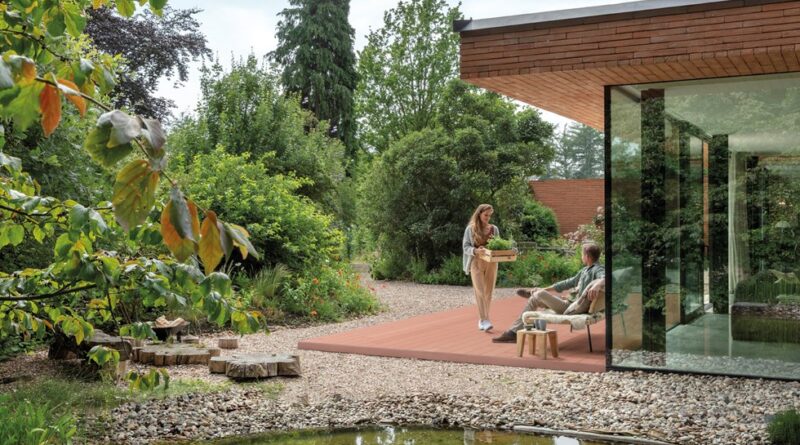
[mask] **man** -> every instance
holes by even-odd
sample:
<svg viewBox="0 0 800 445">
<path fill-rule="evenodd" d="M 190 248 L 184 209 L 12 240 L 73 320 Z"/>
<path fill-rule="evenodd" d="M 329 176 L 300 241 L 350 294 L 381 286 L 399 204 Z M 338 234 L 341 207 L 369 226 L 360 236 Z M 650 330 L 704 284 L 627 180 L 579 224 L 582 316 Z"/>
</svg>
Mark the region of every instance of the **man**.
<svg viewBox="0 0 800 445">
<path fill-rule="evenodd" d="M 535 288 L 529 291 L 523 289 L 517 290 L 517 295 L 528 298 L 528 302 L 522 312 L 538 310 L 539 307 L 549 308 L 558 314 L 580 314 L 588 312 L 591 302 L 603 294 L 605 286 L 605 274 L 604 267 L 597 263 L 600 256 L 600 247 L 594 243 L 583 244 L 582 253 L 582 261 L 585 266 L 574 277 L 558 282 L 545 289 Z M 524 327 L 520 315 L 507 331 L 491 340 L 497 343 L 511 343 L 516 342 L 516 332 Z M 559 292 L 572 288 L 577 288 L 575 300 L 566 300 L 552 293 Z"/>
</svg>

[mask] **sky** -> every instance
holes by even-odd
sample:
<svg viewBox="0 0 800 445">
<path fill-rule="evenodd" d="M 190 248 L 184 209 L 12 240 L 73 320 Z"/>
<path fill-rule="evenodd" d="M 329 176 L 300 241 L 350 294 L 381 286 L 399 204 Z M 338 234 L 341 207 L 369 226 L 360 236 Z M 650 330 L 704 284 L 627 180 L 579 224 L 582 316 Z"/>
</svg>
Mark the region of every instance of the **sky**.
<svg viewBox="0 0 800 445">
<path fill-rule="evenodd" d="M 275 33 L 279 12 L 290 5 L 287 0 L 171 0 L 167 4 L 176 9 L 199 8 L 203 11 L 195 16 L 200 23 L 200 30 L 206 36 L 209 47 L 223 66 L 229 67 L 232 59 L 240 59 L 252 53 L 261 58 L 277 46 Z M 465 18 L 480 19 L 540 12 L 628 2 L 634 0 L 462 0 L 461 9 Z M 366 43 L 366 37 L 371 30 L 382 27 L 384 12 L 396 6 L 398 0 L 351 0 L 349 21 L 355 30 L 355 48 L 358 52 Z M 189 80 L 180 86 L 169 80 L 164 80 L 159 84 L 158 95 L 172 99 L 178 105 L 174 111 L 176 116 L 186 113 L 192 113 L 200 97 L 199 72 L 200 63 L 195 63 L 191 71 Z M 543 118 L 560 126 L 572 121 L 544 110 Z M 458 4 L 457 0 L 446 0 L 451 5 Z"/>
</svg>

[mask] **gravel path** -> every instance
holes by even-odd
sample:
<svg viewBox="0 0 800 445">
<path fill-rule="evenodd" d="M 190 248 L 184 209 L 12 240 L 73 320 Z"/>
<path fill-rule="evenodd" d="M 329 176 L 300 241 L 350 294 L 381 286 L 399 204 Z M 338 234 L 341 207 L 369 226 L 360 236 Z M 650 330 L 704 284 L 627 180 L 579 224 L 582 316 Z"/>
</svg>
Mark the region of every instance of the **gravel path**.
<svg viewBox="0 0 800 445">
<path fill-rule="evenodd" d="M 504 429 L 520 423 L 556 428 L 629 433 L 682 444 L 766 444 L 766 416 L 785 408 L 800 407 L 800 383 L 703 376 L 633 372 L 579 373 L 340 354 L 295 350 L 298 340 L 472 304 L 472 293 L 469 287 L 430 286 L 399 282 L 368 282 L 388 310 L 377 315 L 342 323 L 290 329 L 277 328 L 269 335 L 249 335 L 241 339 L 239 351 L 260 350 L 300 354 L 303 373 L 301 378 L 278 378 L 284 389 L 276 399 L 252 387 L 234 385 L 232 389 L 215 393 L 180 396 L 178 403 L 159 401 L 123 405 L 112 412 L 110 418 L 99 419 L 100 442 L 144 444 L 159 438 L 209 438 L 291 428 L 338 427 L 380 423 L 413 424 Z M 169 369 L 172 378 L 200 378 L 212 381 L 227 381 L 225 377 L 208 374 L 206 366 L 182 366 Z M 495 295 L 511 297 L 512 289 L 499 289 Z M 212 336 L 200 340 L 212 344 Z"/>
</svg>

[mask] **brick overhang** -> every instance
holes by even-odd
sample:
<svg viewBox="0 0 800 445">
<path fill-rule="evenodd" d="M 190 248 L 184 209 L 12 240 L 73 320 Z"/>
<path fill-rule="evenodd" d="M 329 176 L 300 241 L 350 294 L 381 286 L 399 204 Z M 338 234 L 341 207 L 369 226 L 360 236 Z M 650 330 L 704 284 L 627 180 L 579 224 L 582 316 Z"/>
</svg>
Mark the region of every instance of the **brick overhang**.
<svg viewBox="0 0 800 445">
<path fill-rule="evenodd" d="M 720 1 L 686 0 L 650 0 L 634 3 L 504 18 L 455 23 L 461 37 L 461 78 L 470 83 L 559 114 L 602 130 L 604 121 L 603 86 L 791 72 L 800 71 L 800 0 L 740 0 Z"/>
</svg>

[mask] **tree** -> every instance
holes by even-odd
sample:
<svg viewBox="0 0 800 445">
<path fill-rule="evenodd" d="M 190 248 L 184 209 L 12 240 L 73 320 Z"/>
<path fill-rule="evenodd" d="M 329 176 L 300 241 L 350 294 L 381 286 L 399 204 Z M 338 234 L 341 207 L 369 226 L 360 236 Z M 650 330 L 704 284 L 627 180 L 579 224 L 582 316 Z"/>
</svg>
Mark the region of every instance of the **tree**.
<svg viewBox="0 0 800 445">
<path fill-rule="evenodd" d="M 340 215 L 343 206 L 338 191 L 344 177 L 344 146 L 339 140 L 328 137 L 326 124 L 317 120 L 311 112 L 302 109 L 296 96 L 286 97 L 280 94 L 277 84 L 277 76 L 259 63 L 255 56 L 251 55 L 244 61 L 233 61 L 231 71 L 226 73 L 218 63 L 204 70 L 201 79 L 201 97 L 196 118 L 187 118 L 179 122 L 170 138 L 170 144 L 180 161 L 188 165 L 197 154 L 210 153 L 219 147 L 232 154 L 249 153 L 251 161 L 256 162 L 268 154 L 272 154 L 264 165 L 266 175 L 273 176 L 278 174 L 295 176 L 302 179 L 297 192 L 310 198 L 328 212 Z"/>
<path fill-rule="evenodd" d="M 348 159 L 355 159 L 355 122 L 353 106 L 353 95 L 357 81 L 353 46 L 354 30 L 348 22 L 349 0 L 289 0 L 291 6 L 280 13 L 283 19 L 277 25 L 278 46 L 269 56 L 282 66 L 281 82 L 288 94 L 299 94 L 302 107 L 311 111 L 318 119 L 329 121 L 328 134 L 341 140 L 347 146 Z"/>
<path fill-rule="evenodd" d="M 447 85 L 437 112 L 436 127 L 408 134 L 390 145 L 388 150 L 375 161 L 361 188 L 364 224 L 378 240 L 382 257 L 390 262 L 392 258 L 400 259 L 407 265 L 410 258 L 420 258 L 429 268 L 435 268 L 449 255 L 459 250 L 464 227 L 473 209 L 480 203 L 489 202 L 496 207 L 496 220 L 506 235 L 517 233 L 526 200 L 530 199 L 525 178 L 533 174 L 540 174 L 552 157 L 552 149 L 547 143 L 553 128 L 541 121 L 536 112 L 516 112 L 515 107 L 494 93 L 480 91 L 459 80 L 453 80 Z M 540 132 L 531 132 L 530 128 L 539 128 Z"/>
<path fill-rule="evenodd" d="M 185 82 L 188 77 L 189 63 L 211 55 L 204 36 L 199 29 L 199 24 L 194 17 L 200 9 L 173 9 L 166 6 L 160 16 L 147 10 L 130 18 L 117 14 L 110 8 L 98 8 L 90 11 L 85 31 L 91 38 L 96 48 L 110 54 L 117 54 L 124 57 L 126 69 L 119 71 L 120 79 L 114 90 L 114 107 L 119 108 L 126 107 L 136 113 L 161 119 L 168 117 L 175 102 L 165 98 L 153 96 L 160 78 L 175 78 L 177 83 Z"/>
<path fill-rule="evenodd" d="M 52 263 L 42 268 L 0 273 L 0 339 L 12 336 L 43 336 L 49 331 L 59 330 L 80 343 L 93 333 L 95 323 L 106 323 L 137 337 L 154 336 L 151 328 L 125 311 L 129 307 L 164 308 L 201 308 L 214 323 L 228 323 L 241 332 L 252 332 L 260 327 L 261 314 L 247 310 L 233 293 L 229 277 L 213 270 L 236 249 L 244 256 L 257 255 L 244 228 L 220 220 L 214 211 L 197 206 L 167 171 L 165 136 L 158 121 L 112 109 L 99 100 L 114 87 L 115 58 L 76 41 L 82 39 L 88 8 L 105 6 L 106 0 L 66 0 L 58 2 L 13 2 L 5 5 L 0 27 L 4 38 L 0 44 L 0 117 L 4 122 L 0 135 L 0 151 L 9 135 L 19 137 L 39 122 L 44 139 L 58 130 L 64 113 L 97 116 L 96 123 L 84 139 L 83 147 L 95 161 L 116 176 L 110 202 L 84 205 L 73 200 L 43 196 L 38 182 L 23 170 L 21 159 L 0 152 L 0 249 L 19 246 L 27 237 L 38 241 L 54 240 Z M 101 366 L 115 355 L 104 348 L 95 348 L 90 357 Z M 132 0 L 119 0 L 114 3 L 121 14 L 132 16 L 136 7 Z M 165 204 L 156 203 L 160 180 L 168 180 Z M 160 15 L 164 0 L 150 0 L 149 7 Z M 173 258 L 149 254 L 170 252 Z M 62 107 L 68 101 L 76 111 Z"/>
<path fill-rule="evenodd" d="M 595 178 L 604 176 L 604 135 L 591 127 L 576 122 L 565 125 L 555 143 L 555 157 L 548 169 L 548 176 L 567 179 L 584 178 Z"/>
<path fill-rule="evenodd" d="M 367 149 L 379 152 L 385 151 L 391 143 L 414 131 L 419 131 L 432 125 L 447 82 L 458 75 L 458 35 L 452 32 L 452 22 L 461 15 L 458 6 L 450 8 L 444 0 L 411 0 L 399 2 L 398 6 L 384 14 L 384 26 L 368 35 L 368 43 L 359 54 L 359 82 L 356 97 L 356 106 L 361 133 Z"/>
</svg>

